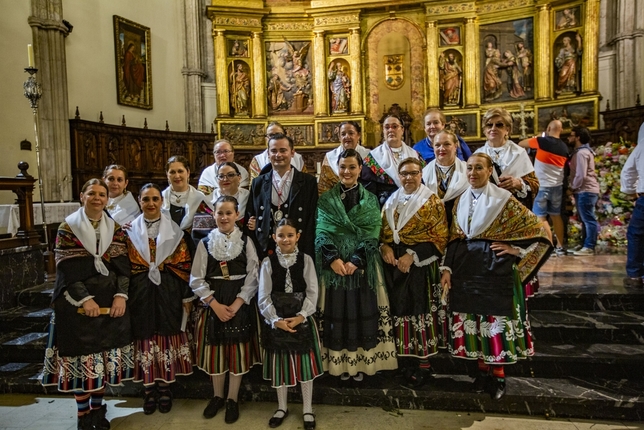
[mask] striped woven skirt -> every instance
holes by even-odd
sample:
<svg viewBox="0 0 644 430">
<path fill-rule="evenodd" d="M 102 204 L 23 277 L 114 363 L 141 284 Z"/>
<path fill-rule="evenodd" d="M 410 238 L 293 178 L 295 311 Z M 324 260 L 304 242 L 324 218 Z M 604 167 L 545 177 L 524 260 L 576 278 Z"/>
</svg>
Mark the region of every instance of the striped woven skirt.
<svg viewBox="0 0 644 430">
<path fill-rule="evenodd" d="M 59 356 L 55 340 L 56 334 L 55 313 L 53 313 L 49 325 L 49 335 L 45 355 L 42 382 L 43 387 L 57 385 L 60 392 L 93 392 L 103 390 L 106 385 L 119 385 L 124 381 L 132 379 L 134 363 L 133 358 L 133 349 L 131 344 L 118 348 L 114 348 L 96 353 L 79 356 Z"/>
<path fill-rule="evenodd" d="M 307 353 L 300 353 L 288 351 L 274 351 L 264 350 L 263 371 L 263 376 L 265 380 L 270 380 L 272 387 L 276 388 L 284 386 L 291 387 L 296 386 L 298 382 L 304 382 L 311 381 L 324 373 L 323 364 L 320 351 L 320 341 L 316 321 L 311 317 L 307 318 L 313 338 L 313 348 Z"/>
<path fill-rule="evenodd" d="M 196 311 L 197 313 L 195 330 L 196 356 L 196 364 L 198 368 L 210 375 L 219 375 L 228 372 L 235 375 L 245 374 L 249 371 L 251 367 L 257 364 L 261 364 L 261 352 L 258 337 L 256 333 L 251 337 L 249 342 L 245 342 L 232 344 L 220 344 L 216 345 L 208 344 L 206 340 L 207 307 L 199 306 Z M 257 319 L 257 313 L 256 309 L 253 305 L 251 309 L 255 319 Z"/>
</svg>

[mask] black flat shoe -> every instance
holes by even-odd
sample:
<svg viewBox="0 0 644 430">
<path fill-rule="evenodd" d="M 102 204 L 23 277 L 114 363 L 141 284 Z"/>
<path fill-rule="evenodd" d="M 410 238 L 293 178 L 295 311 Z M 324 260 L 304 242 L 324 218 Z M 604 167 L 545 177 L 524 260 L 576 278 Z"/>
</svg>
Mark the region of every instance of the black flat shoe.
<svg viewBox="0 0 644 430">
<path fill-rule="evenodd" d="M 493 388 L 490 392 L 490 395 L 493 400 L 499 400 L 505 395 L 506 391 L 506 385 L 505 381 L 501 382 L 496 379 L 495 379 L 493 384 Z"/>
<path fill-rule="evenodd" d="M 106 413 L 107 405 L 103 404 L 100 408 L 91 410 L 89 415 L 91 416 L 92 420 L 92 424 L 95 430 L 110 430 L 110 422 L 106 418 Z"/>
<path fill-rule="evenodd" d="M 155 412 L 157 408 L 157 400 L 158 394 L 156 390 L 154 390 L 145 396 L 144 399 L 143 410 L 145 415 L 149 415 Z"/>
<path fill-rule="evenodd" d="M 491 377 L 487 374 L 478 374 L 475 379 L 473 383 L 473 386 L 472 390 L 477 393 L 482 393 L 488 391 L 489 385 L 490 387 Z"/>
<path fill-rule="evenodd" d="M 279 412 L 283 412 L 283 416 L 279 418 L 274 416 L 270 418 L 269 423 L 269 427 L 272 428 L 276 428 L 280 426 L 285 418 L 287 417 L 289 413 L 288 410 L 284 411 L 284 410 L 279 409 L 275 411 L 275 413 Z"/>
<path fill-rule="evenodd" d="M 415 388 L 419 388 L 426 384 L 430 380 L 432 376 L 431 370 L 417 368 L 416 370 L 409 379 L 409 383 L 410 387 Z"/>
<path fill-rule="evenodd" d="M 213 397 L 209 402 L 203 412 L 203 416 L 208 419 L 213 418 L 222 407 L 224 407 L 225 403 L 224 399 L 220 397 Z"/>
<path fill-rule="evenodd" d="M 172 407 L 172 392 L 168 391 L 159 396 L 158 405 L 159 412 L 163 413 L 167 413 L 171 411 Z"/>
<path fill-rule="evenodd" d="M 92 418 L 89 413 L 77 418 L 77 430 L 94 430 L 94 427 L 92 423 Z"/>
<path fill-rule="evenodd" d="M 226 402 L 225 423 L 231 424 L 237 421 L 239 417 L 239 407 L 237 402 L 231 399 L 227 399 Z"/>
<path fill-rule="evenodd" d="M 312 421 L 303 420 L 303 422 L 304 430 L 314 430 L 316 427 L 315 415 L 312 413 L 303 413 L 303 419 L 305 416 L 309 416 L 314 417 Z"/>
</svg>

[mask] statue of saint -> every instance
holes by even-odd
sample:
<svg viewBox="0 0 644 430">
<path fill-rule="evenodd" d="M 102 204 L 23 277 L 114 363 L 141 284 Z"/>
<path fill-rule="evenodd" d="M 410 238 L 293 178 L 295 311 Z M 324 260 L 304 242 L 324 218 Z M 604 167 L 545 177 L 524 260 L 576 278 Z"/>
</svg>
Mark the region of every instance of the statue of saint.
<svg viewBox="0 0 644 430">
<path fill-rule="evenodd" d="M 446 59 L 444 51 L 439 57 L 439 72 L 440 88 L 443 93 L 443 104 L 446 106 L 453 106 L 459 104 L 462 80 L 462 67 L 457 63 L 454 52 L 449 52 Z"/>
<path fill-rule="evenodd" d="M 243 64 L 238 63 L 231 73 L 229 78 L 230 90 L 230 98 L 231 104 L 234 110 L 235 114 L 248 114 L 249 110 L 250 80 L 248 75 L 244 69 Z"/>
<path fill-rule="evenodd" d="M 582 41 L 581 36 L 577 33 L 576 38 L 577 46 L 576 48 L 569 36 L 563 37 L 562 41 L 563 45 L 559 53 L 555 59 L 555 64 L 557 68 L 557 73 L 555 89 L 556 94 L 575 92 L 581 91 L 579 75 L 581 55 L 582 51 Z"/>
<path fill-rule="evenodd" d="M 332 95 L 332 101 L 331 105 L 332 109 L 332 113 L 346 113 L 349 109 L 350 93 L 351 87 L 350 80 L 346 72 L 346 66 L 343 66 L 341 62 L 331 62 L 328 72 L 328 78 L 330 82 L 330 88 Z"/>
</svg>

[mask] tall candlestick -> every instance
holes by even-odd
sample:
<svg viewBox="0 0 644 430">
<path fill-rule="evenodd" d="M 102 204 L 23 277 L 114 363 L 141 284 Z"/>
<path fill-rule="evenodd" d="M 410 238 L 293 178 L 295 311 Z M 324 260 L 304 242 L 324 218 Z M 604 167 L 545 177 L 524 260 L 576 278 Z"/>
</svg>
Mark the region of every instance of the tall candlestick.
<svg viewBox="0 0 644 430">
<path fill-rule="evenodd" d="M 32 44 L 28 44 L 28 62 L 29 68 L 33 68 L 34 66 L 34 53 Z"/>
</svg>

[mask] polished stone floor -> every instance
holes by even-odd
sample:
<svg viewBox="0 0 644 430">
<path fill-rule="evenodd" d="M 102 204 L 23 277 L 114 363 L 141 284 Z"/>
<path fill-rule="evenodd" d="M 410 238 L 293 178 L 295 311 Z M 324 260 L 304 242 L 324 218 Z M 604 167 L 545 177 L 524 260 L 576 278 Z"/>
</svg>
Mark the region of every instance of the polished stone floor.
<svg viewBox="0 0 644 430">
<path fill-rule="evenodd" d="M 320 405 L 314 405 L 318 429 L 339 429 L 346 430 L 359 429 L 380 430 L 400 428 L 406 430 L 421 429 L 450 430 L 455 429 L 492 430 L 547 430 L 591 430 L 644 429 L 644 424 L 631 422 L 548 419 L 544 417 L 529 417 L 475 413 L 420 410 L 385 410 L 378 408 Z M 176 400 L 171 412 L 167 414 L 156 413 L 149 416 L 143 414 L 140 399 L 127 398 L 115 400 L 108 399 L 108 416 L 113 430 L 127 430 L 144 429 L 149 430 L 235 428 L 250 429 L 260 429 L 269 428 L 267 422 L 277 405 L 270 403 L 247 403 L 240 406 L 240 418 L 235 424 L 226 425 L 221 415 L 210 420 L 204 419 L 201 414 L 206 402 L 202 400 Z M 72 430 L 76 429 L 75 416 L 75 402 L 69 397 L 44 397 L 29 395 L 0 395 L 0 430 Z M 302 406 L 294 403 L 290 407 L 291 413 L 279 429 L 289 430 L 302 429 L 302 422 L 298 413 Z"/>
</svg>

